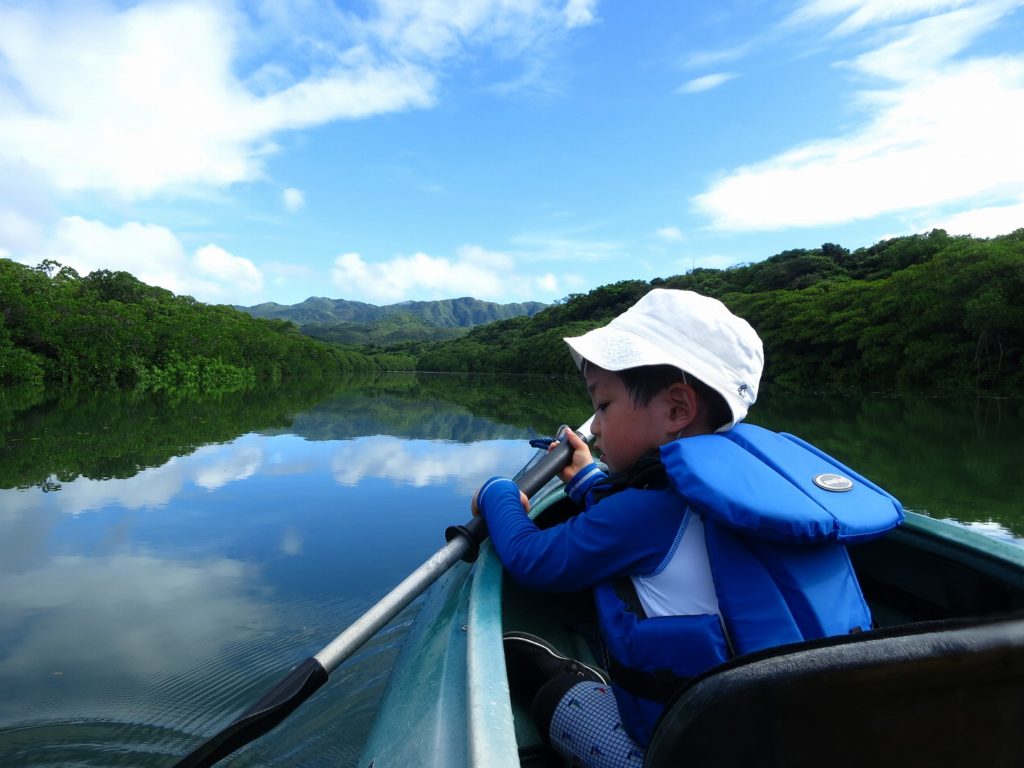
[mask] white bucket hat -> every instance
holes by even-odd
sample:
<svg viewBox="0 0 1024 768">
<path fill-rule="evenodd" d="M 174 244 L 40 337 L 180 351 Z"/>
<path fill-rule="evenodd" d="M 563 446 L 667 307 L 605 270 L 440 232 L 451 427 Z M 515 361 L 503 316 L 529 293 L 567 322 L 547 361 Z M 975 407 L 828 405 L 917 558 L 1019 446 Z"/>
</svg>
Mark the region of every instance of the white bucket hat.
<svg viewBox="0 0 1024 768">
<path fill-rule="evenodd" d="M 732 421 L 720 427 L 718 431 L 727 430 L 743 419 L 756 399 L 764 362 L 762 341 L 750 324 L 735 315 L 721 301 L 689 291 L 654 289 L 639 300 L 636 304 L 604 326 L 577 337 L 565 338 L 578 367 L 585 360 L 609 371 L 619 371 L 640 366 L 670 364 L 699 379 L 723 396 L 733 416 Z"/>
</svg>

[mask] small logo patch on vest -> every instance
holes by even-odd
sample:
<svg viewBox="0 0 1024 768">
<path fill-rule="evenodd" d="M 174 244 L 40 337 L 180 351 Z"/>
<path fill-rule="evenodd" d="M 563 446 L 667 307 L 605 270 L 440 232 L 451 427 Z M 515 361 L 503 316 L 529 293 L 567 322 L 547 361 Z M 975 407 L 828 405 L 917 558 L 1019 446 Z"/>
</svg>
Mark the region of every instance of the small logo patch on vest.
<svg viewBox="0 0 1024 768">
<path fill-rule="evenodd" d="M 832 473 L 825 473 L 814 476 L 813 480 L 814 484 L 827 491 L 834 492 L 846 492 L 853 488 L 853 481 L 846 477 Z"/>
</svg>

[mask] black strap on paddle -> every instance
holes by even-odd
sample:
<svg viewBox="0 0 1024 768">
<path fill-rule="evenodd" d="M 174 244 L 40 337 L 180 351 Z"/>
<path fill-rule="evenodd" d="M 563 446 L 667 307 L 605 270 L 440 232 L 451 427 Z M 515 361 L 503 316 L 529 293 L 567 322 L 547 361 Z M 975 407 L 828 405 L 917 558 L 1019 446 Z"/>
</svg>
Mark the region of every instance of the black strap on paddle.
<svg viewBox="0 0 1024 768">
<path fill-rule="evenodd" d="M 317 654 L 298 664 L 270 691 L 228 725 L 175 764 L 175 768 L 206 768 L 274 728 L 325 683 L 332 672 L 410 603 L 461 559 L 475 561 L 481 543 L 487 538 L 486 526 L 481 517 L 475 517 L 466 524 L 449 528 L 446 532 L 447 544 L 431 557 Z M 572 453 L 563 428 L 560 432 L 559 445 L 528 463 L 514 478 L 520 489 L 530 498 L 571 461 Z M 586 438 L 589 432 L 589 421 L 579 429 Z"/>
</svg>

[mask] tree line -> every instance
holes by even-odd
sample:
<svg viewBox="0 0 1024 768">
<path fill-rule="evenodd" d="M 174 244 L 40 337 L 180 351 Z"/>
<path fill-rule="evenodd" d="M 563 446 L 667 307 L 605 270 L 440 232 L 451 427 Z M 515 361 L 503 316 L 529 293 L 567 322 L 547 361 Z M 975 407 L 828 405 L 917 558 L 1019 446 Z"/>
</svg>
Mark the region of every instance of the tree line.
<svg viewBox="0 0 1024 768">
<path fill-rule="evenodd" d="M 788 250 L 760 262 L 726 269 L 696 269 L 686 274 L 662 279 L 624 281 L 570 297 L 530 318 L 517 318 L 476 328 L 460 339 L 432 344 L 410 344 L 390 350 L 413 356 L 420 371 L 575 373 L 575 367 L 561 338 L 580 334 L 609 321 L 654 287 L 688 289 L 718 298 L 755 327 L 765 344 L 765 383 L 789 389 L 845 388 L 889 392 L 1020 394 L 1024 385 L 1024 228 L 1007 235 L 988 239 L 949 235 L 944 231 L 886 240 L 852 252 L 830 242 L 816 249 Z"/>
<path fill-rule="evenodd" d="M 360 349 L 324 343 L 302 335 L 291 322 L 257 319 L 226 305 L 210 305 L 143 283 L 125 271 L 97 270 L 82 278 L 75 270 L 48 259 L 35 268 L 0 258 L 0 382 L 39 385 L 134 386 L 145 390 L 232 391 L 249 388 L 260 382 L 278 382 L 287 378 L 332 377 L 340 373 L 381 368 L 380 364 Z"/>
<path fill-rule="evenodd" d="M 204 304 L 140 282 L 127 272 L 96 271 L 85 277 L 50 260 L 33 268 L 0 258 L 0 381 L 56 384 L 129 385 L 148 390 L 231 391 L 288 378 L 331 377 L 360 371 L 407 370 L 450 372 L 576 374 L 563 339 L 606 323 L 655 287 L 687 289 L 717 297 L 756 328 L 766 347 L 765 383 L 788 389 L 853 389 L 884 392 L 1019 394 L 1024 386 L 1024 228 L 1007 235 L 988 239 L 949 235 L 944 231 L 887 240 L 852 251 L 828 242 L 819 248 L 784 251 L 760 262 L 724 269 L 695 269 L 685 274 L 648 281 L 628 280 L 570 296 L 538 313 L 477 326 L 460 338 L 387 343 L 390 325 L 370 344 L 336 344 L 309 338 L 290 321 L 257 319 L 232 307 Z"/>
</svg>

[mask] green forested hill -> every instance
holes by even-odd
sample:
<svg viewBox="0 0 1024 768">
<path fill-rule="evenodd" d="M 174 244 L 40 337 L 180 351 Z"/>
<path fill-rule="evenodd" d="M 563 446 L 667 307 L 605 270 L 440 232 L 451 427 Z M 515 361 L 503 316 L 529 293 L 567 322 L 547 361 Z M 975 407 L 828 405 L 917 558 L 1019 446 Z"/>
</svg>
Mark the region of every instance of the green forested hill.
<svg viewBox="0 0 1024 768">
<path fill-rule="evenodd" d="M 653 287 L 690 289 L 719 298 L 758 329 L 766 349 L 765 383 L 794 388 L 850 387 L 879 391 L 952 392 L 1019 395 L 1024 387 L 1024 232 L 1023 228 L 1005 236 L 988 239 L 949 236 L 940 229 L 924 235 L 891 239 L 853 252 L 830 243 L 818 249 L 786 251 L 759 263 L 722 270 L 698 269 L 687 274 L 653 281 L 626 281 L 570 297 L 530 318 L 518 318 L 477 328 L 458 340 L 405 348 L 417 355 L 420 370 L 447 370 L 570 373 L 575 369 L 561 337 L 578 334 L 609 321 Z"/>
<path fill-rule="evenodd" d="M 298 304 L 284 305 L 271 302 L 249 307 L 235 307 L 255 317 L 292 321 L 299 326 L 302 332 L 315 338 L 346 344 L 386 344 L 405 341 L 443 340 L 458 337 L 471 327 L 520 316 L 532 316 L 547 305 L 537 302 L 498 304 L 467 297 L 435 301 L 410 301 L 382 306 L 341 299 L 312 297 Z"/>
<path fill-rule="evenodd" d="M 300 334 L 292 323 L 257 319 L 224 305 L 208 305 L 141 282 L 126 272 L 95 271 L 84 277 L 50 260 L 33 269 L 6 259 L 0 259 L 0 378 L 1 382 L 66 383 L 99 385 L 134 384 L 151 389 L 232 390 L 289 377 L 318 377 L 346 371 L 378 368 L 378 364 L 361 351 L 320 342 Z"/>
<path fill-rule="evenodd" d="M 274 302 L 268 302 L 248 307 L 237 305 L 234 308 L 258 318 L 287 320 L 299 325 L 329 323 L 345 321 L 365 322 L 375 320 L 382 316 L 381 308 L 361 302 L 331 299 L 324 297 L 311 297 L 300 303 L 293 305 L 284 305 Z"/>
</svg>

